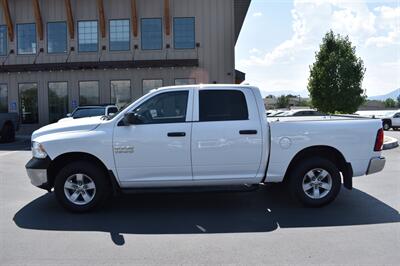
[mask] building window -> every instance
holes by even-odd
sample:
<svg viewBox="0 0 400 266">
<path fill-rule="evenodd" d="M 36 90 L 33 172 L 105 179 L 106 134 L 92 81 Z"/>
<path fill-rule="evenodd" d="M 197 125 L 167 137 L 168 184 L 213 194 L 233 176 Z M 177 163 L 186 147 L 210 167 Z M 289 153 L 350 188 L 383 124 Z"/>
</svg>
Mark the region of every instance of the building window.
<svg viewBox="0 0 400 266">
<path fill-rule="evenodd" d="M 111 93 L 111 102 L 115 104 L 119 109 L 123 108 L 128 105 L 131 101 L 131 84 L 130 80 L 113 80 L 115 81 L 111 81 L 110 85 Z"/>
<path fill-rule="evenodd" d="M 17 27 L 17 46 L 18 54 L 36 54 L 37 50 L 36 37 L 36 26 L 33 22 L 32 24 L 18 24 Z"/>
<path fill-rule="evenodd" d="M 175 85 L 191 85 L 196 84 L 196 80 L 192 78 L 178 78 L 180 79 L 175 79 Z"/>
<path fill-rule="evenodd" d="M 162 19 L 160 18 L 149 18 L 147 19 L 142 19 L 141 22 L 141 40 L 142 50 L 161 50 L 162 48 L 163 41 L 162 40 Z"/>
<path fill-rule="evenodd" d="M 81 81 L 83 82 L 79 82 L 79 104 L 82 105 L 95 105 L 99 104 L 99 82 L 97 81 Z"/>
<path fill-rule="evenodd" d="M 159 79 L 155 79 L 157 80 L 143 80 L 142 85 L 143 90 L 143 94 L 147 94 L 151 90 L 159 88 L 163 86 L 163 80 Z"/>
<path fill-rule="evenodd" d="M 98 49 L 98 22 L 96 21 L 82 21 L 78 22 L 78 48 L 80 52 L 96 52 Z"/>
<path fill-rule="evenodd" d="M 110 20 L 110 50 L 113 51 L 125 51 L 130 50 L 130 25 L 129 20 L 125 19 L 127 20 Z"/>
<path fill-rule="evenodd" d="M 1 27 L 0 25 L 0 56 L 2 55 L 6 55 L 7 53 L 7 27 L 2 25 Z"/>
<path fill-rule="evenodd" d="M 49 82 L 48 85 L 48 93 L 49 115 L 49 122 L 52 123 L 56 122 L 60 119 L 64 117 L 65 117 L 68 112 L 68 83 L 66 82 Z"/>
<path fill-rule="evenodd" d="M 66 53 L 67 51 L 67 26 L 65 22 L 53 22 L 47 24 L 47 47 L 48 53 Z"/>
<path fill-rule="evenodd" d="M 248 110 L 246 101 L 245 96 L 241 91 L 235 90 L 199 90 L 199 121 L 203 122 L 206 121 L 223 121 L 244 120 L 248 120 Z"/>
<path fill-rule="evenodd" d="M 194 49 L 195 47 L 195 18 L 174 18 L 174 48 L 177 49 Z"/>
<path fill-rule="evenodd" d="M 8 92 L 7 85 L 5 84 L 0 84 L 0 113 L 7 113 L 8 111 Z"/>
<path fill-rule="evenodd" d="M 23 83 L 18 85 L 19 91 L 19 98 L 20 110 L 21 124 L 35 124 L 39 122 L 38 115 L 38 87 L 37 83 Z"/>
</svg>

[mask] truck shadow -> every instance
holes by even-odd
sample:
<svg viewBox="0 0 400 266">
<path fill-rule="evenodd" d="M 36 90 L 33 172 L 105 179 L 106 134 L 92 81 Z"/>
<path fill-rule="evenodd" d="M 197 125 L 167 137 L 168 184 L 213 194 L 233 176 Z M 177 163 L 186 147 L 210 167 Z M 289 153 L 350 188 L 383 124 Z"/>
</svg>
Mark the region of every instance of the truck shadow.
<svg viewBox="0 0 400 266">
<path fill-rule="evenodd" d="M 72 214 L 67 212 L 58 205 L 53 194 L 45 194 L 26 205 L 15 214 L 14 221 L 18 227 L 26 229 L 72 231 L 101 231 L 110 233 L 112 241 L 117 245 L 124 245 L 123 234 L 204 234 L 227 233 L 260 232 L 270 232 L 279 228 L 317 227 L 328 226 L 343 226 L 400 222 L 400 216 L 398 211 L 373 197 L 355 188 L 351 192 L 343 189 L 337 200 L 330 205 L 323 208 L 305 208 L 290 201 L 281 188 L 273 186 L 261 189 L 255 192 L 229 193 L 159 194 L 145 194 L 125 195 L 114 199 L 112 203 L 97 212 L 85 214 Z"/>
</svg>

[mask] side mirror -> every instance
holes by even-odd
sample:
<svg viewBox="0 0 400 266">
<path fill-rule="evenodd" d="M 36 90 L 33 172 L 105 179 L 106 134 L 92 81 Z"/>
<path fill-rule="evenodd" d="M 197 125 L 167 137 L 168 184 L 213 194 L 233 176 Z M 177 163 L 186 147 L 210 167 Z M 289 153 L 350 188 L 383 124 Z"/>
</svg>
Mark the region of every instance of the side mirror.
<svg viewBox="0 0 400 266">
<path fill-rule="evenodd" d="M 143 124 L 143 119 L 142 121 L 141 116 L 136 113 L 129 112 L 125 114 L 123 121 L 125 125 L 132 125 Z"/>
<path fill-rule="evenodd" d="M 71 113 L 67 113 L 66 116 L 67 117 L 71 117 L 73 115 Z"/>
</svg>

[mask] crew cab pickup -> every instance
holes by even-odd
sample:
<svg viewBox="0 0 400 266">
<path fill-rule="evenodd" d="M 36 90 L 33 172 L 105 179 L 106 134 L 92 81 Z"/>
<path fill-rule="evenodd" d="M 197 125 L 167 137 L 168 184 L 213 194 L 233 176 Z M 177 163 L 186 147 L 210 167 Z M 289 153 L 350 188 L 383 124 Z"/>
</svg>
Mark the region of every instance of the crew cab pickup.
<svg viewBox="0 0 400 266">
<path fill-rule="evenodd" d="M 54 192 L 61 205 L 71 211 L 84 212 L 99 206 L 111 196 L 122 192 L 167 189 L 175 191 L 180 189 L 229 188 L 257 186 L 267 183 L 285 182 L 295 199 L 308 206 L 322 206 L 334 200 L 340 191 L 342 182 L 346 188 L 351 189 L 353 176 L 369 175 L 382 170 L 386 161 L 381 155 L 383 133 L 381 121 L 376 119 L 362 118 L 358 119 L 337 117 L 300 119 L 268 122 L 259 88 L 243 85 L 194 85 L 188 86 L 167 87 L 154 90 L 140 98 L 118 113 L 112 116 L 85 118 L 47 125 L 32 134 L 32 149 L 33 157 L 25 167 L 33 185 Z"/>
</svg>

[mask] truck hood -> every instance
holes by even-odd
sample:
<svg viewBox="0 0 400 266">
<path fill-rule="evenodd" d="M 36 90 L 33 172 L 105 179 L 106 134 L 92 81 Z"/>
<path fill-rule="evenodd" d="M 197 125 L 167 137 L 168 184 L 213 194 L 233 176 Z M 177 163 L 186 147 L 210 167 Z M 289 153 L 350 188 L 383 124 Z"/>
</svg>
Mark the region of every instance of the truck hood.
<svg viewBox="0 0 400 266">
<path fill-rule="evenodd" d="M 90 117 L 86 118 L 74 119 L 64 121 L 61 123 L 54 123 L 43 127 L 33 132 L 32 136 L 32 140 L 36 139 L 36 138 L 44 135 L 62 132 L 75 131 L 89 131 L 94 129 L 104 121 L 104 120 L 101 119 L 101 115 L 97 117 Z"/>
</svg>

